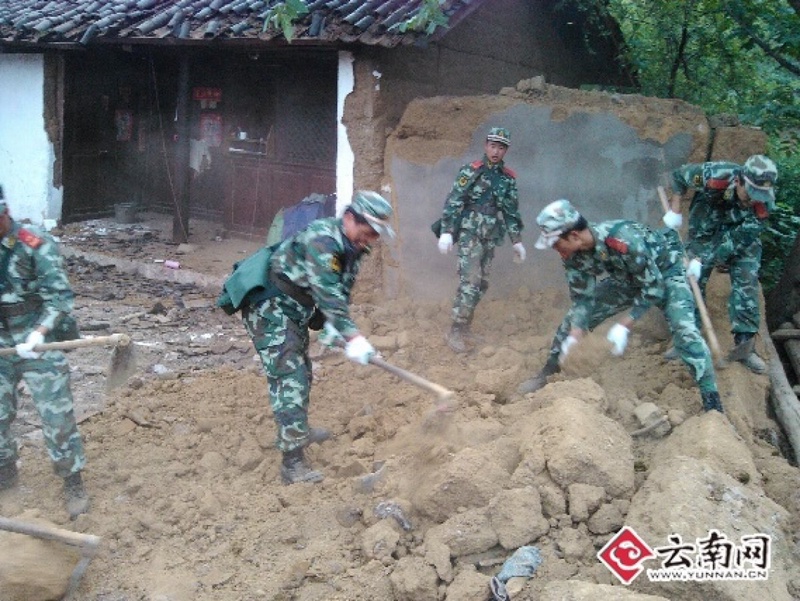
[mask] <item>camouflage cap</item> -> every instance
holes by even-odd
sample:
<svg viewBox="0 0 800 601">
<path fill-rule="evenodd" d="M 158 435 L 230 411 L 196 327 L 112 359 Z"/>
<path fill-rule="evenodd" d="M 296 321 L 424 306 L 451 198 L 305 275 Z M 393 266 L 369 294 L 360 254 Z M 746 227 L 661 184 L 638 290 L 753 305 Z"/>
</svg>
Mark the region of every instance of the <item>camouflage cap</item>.
<svg viewBox="0 0 800 601">
<path fill-rule="evenodd" d="M 742 171 L 746 190 L 751 199 L 756 202 L 761 202 L 770 205 L 774 204 L 775 198 L 775 193 L 773 187 L 777 180 L 777 168 L 774 162 L 764 155 L 753 155 L 747 159 L 743 166 Z"/>
<path fill-rule="evenodd" d="M 508 129 L 501 127 L 492 127 L 487 135 L 487 141 L 493 141 L 501 143 L 507 146 L 510 146 L 510 134 Z"/>
<path fill-rule="evenodd" d="M 556 242 L 560 235 L 572 229 L 581 220 L 581 215 L 567 199 L 559 199 L 547 205 L 539 214 L 536 220 L 542 232 L 535 245 L 536 248 L 543 249 L 552 247 Z"/>
<path fill-rule="evenodd" d="M 389 222 L 393 214 L 393 210 L 390 203 L 378 193 L 373 191 L 359 190 L 355 194 L 350 206 L 353 211 L 364 218 L 379 235 L 384 235 L 394 238 L 395 234 Z"/>
</svg>

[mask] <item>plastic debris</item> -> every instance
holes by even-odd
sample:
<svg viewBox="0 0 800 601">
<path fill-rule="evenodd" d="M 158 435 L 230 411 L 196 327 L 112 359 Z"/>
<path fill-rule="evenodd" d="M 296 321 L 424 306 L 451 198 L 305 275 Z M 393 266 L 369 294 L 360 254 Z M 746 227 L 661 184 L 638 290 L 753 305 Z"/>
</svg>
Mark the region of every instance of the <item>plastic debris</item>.
<svg viewBox="0 0 800 601">
<path fill-rule="evenodd" d="M 412 525 L 404 515 L 402 509 L 396 503 L 389 501 L 384 501 L 377 505 L 374 510 L 374 514 L 381 519 L 392 516 L 395 519 L 403 530 L 408 531 L 412 530 Z"/>
<path fill-rule="evenodd" d="M 490 586 L 494 601 L 509 601 L 510 597 L 506 587 L 506 583 L 513 578 L 530 578 L 542 563 L 542 558 L 539 549 L 534 546 L 524 546 L 517 549 L 512 556 L 505 561 L 499 573 L 491 579 Z"/>
</svg>

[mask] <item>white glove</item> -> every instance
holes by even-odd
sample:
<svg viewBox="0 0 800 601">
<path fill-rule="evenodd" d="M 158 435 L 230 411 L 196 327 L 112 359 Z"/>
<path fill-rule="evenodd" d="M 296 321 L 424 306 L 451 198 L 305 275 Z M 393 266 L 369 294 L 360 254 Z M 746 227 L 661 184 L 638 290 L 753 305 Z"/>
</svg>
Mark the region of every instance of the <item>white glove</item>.
<svg viewBox="0 0 800 601">
<path fill-rule="evenodd" d="M 365 365 L 369 363 L 369 359 L 376 354 L 375 348 L 370 344 L 364 336 L 358 335 L 347 342 L 345 349 L 345 353 L 348 358 L 360 364 Z"/>
<path fill-rule="evenodd" d="M 626 348 L 628 340 L 629 330 L 628 328 L 620 324 L 616 324 L 608 331 L 607 339 L 613 346 L 611 353 L 616 356 L 622 356 Z"/>
<path fill-rule="evenodd" d="M 571 335 L 570 335 L 561 343 L 561 351 L 559 357 L 559 363 L 563 363 L 569 352 L 571 347 L 578 343 L 578 339 Z"/>
<path fill-rule="evenodd" d="M 514 263 L 520 263 L 524 261 L 526 257 L 526 250 L 522 243 L 518 242 L 513 245 L 513 249 L 515 254 Z"/>
<path fill-rule="evenodd" d="M 688 264 L 686 268 L 686 273 L 687 277 L 692 278 L 699 281 L 701 274 L 702 269 L 702 265 L 701 261 L 694 257 Z"/>
<path fill-rule="evenodd" d="M 27 337 L 25 342 L 16 345 L 15 349 L 18 356 L 25 359 L 37 359 L 42 353 L 33 351 L 33 347 L 44 343 L 44 336 L 39 330 L 33 330 Z"/>
<path fill-rule="evenodd" d="M 452 249 L 453 243 L 453 239 L 452 234 L 448 233 L 444 233 L 440 235 L 438 242 L 438 248 L 441 254 L 446 254 Z"/>
<path fill-rule="evenodd" d="M 671 211 L 673 210 L 668 210 L 665 214 L 663 218 L 663 223 L 668 227 L 676 230 L 680 228 L 683 221 L 682 214 Z"/>
<path fill-rule="evenodd" d="M 345 339 L 337 329 L 328 322 L 326 321 L 324 325 L 324 329 L 318 334 L 318 340 L 322 345 L 333 348 L 345 346 Z"/>
</svg>

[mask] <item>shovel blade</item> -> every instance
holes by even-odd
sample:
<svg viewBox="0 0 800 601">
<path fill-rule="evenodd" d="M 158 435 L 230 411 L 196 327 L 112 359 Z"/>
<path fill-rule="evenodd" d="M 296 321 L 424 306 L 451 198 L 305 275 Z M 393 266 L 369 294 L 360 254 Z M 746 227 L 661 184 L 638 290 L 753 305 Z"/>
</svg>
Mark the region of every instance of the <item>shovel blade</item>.
<svg viewBox="0 0 800 601">
<path fill-rule="evenodd" d="M 111 390 L 117 388 L 126 384 L 129 378 L 135 374 L 137 366 L 137 362 L 134 349 L 134 345 L 130 340 L 126 343 L 121 343 L 115 346 L 112 352 L 110 363 L 107 374 L 106 389 Z"/>
</svg>

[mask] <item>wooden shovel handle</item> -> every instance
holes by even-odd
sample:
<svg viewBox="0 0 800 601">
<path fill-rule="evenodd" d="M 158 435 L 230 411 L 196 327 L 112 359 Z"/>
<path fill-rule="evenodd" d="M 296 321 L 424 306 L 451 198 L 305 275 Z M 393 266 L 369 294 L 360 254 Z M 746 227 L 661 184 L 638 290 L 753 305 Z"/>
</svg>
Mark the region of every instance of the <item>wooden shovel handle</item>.
<svg viewBox="0 0 800 601">
<path fill-rule="evenodd" d="M 391 364 L 376 356 L 372 356 L 369 360 L 370 363 L 379 367 L 414 385 L 434 393 L 438 396 L 439 400 L 448 400 L 454 396 L 454 392 L 440 385 L 425 379 L 418 375 Z"/>
<path fill-rule="evenodd" d="M 102 538 L 96 536 L 30 522 L 26 522 L 11 518 L 0 517 L 0 530 L 33 536 L 38 538 L 57 541 L 72 546 L 79 547 L 84 555 L 93 555 L 96 551 Z"/>
<path fill-rule="evenodd" d="M 85 347 L 94 346 L 125 346 L 131 343 L 130 337 L 126 334 L 119 333 L 106 336 L 101 336 L 93 338 L 81 338 L 67 341 L 43 343 L 34 347 L 34 352 L 43 352 L 53 350 L 68 350 Z M 17 353 L 14 347 L 0 349 L 0 356 L 9 356 Z"/>
</svg>

